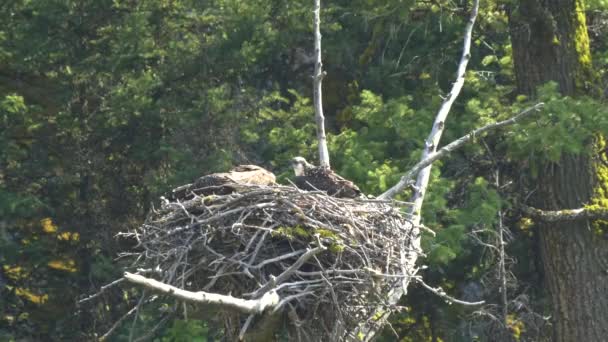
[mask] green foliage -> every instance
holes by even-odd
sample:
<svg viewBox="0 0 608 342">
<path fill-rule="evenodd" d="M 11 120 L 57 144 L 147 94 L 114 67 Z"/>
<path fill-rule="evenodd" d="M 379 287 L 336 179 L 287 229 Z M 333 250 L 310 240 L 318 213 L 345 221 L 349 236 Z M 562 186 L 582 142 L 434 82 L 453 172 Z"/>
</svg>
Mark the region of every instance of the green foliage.
<svg viewBox="0 0 608 342">
<path fill-rule="evenodd" d="M 608 132 L 608 112 L 603 104 L 593 99 L 585 97 L 572 98 L 560 95 L 554 82 L 538 88 L 538 101 L 545 103 L 542 114 L 534 121 L 513 133 L 507 142 L 510 151 L 514 157 L 519 158 L 527 157 L 536 162 L 543 160 L 558 161 L 561 155 L 565 153 L 570 154 L 588 153 L 584 149 L 598 131 L 603 132 Z M 522 108 L 527 103 L 521 103 Z"/>
<path fill-rule="evenodd" d="M 8 285 L 1 290 L 0 339 L 90 340 L 94 333 L 104 332 L 140 298 L 133 292 L 117 290 L 78 312 L 70 303 L 81 294 L 93 292 L 116 277 L 120 270 L 114 260 L 116 251 L 130 247 L 131 242 L 114 240 L 116 232 L 140 223 L 158 195 L 208 172 L 223 171 L 238 163 L 256 163 L 271 168 L 283 183 L 291 174 L 287 161 L 298 154 L 314 162 L 317 148 L 311 89 L 311 5 L 309 1 L 165 0 L 133 1 L 17 0 L 0 5 L 0 221 L 0 270 Z M 322 14 L 323 60 L 329 75 L 324 79 L 324 101 L 332 168 L 371 194 L 380 194 L 398 181 L 403 172 L 419 160 L 424 142 L 443 97 L 452 85 L 467 12 L 449 2 L 384 1 L 324 1 Z M 561 97 L 553 83 L 539 88 L 539 100 L 546 103 L 543 112 L 512 129 L 484 136 L 434 166 L 423 212 L 424 223 L 437 233 L 437 237 L 423 236 L 428 279 L 451 292 L 492 269 L 468 235 L 473 229 L 492 230 L 499 209 L 508 209 L 513 189 L 497 189 L 488 182 L 496 165 L 509 170 L 505 176 L 515 179 L 520 169 L 534 168 L 543 160 L 558 160 L 562 153 L 591 153 L 584 148 L 599 130 L 606 133 L 608 117 L 605 105 L 586 97 Z M 506 118 L 530 104 L 525 98 L 517 98 L 505 2 L 484 2 L 475 29 L 472 54 L 465 87 L 447 121 L 444 142 L 460 137 L 474 128 Z M 461 312 L 423 293 L 407 298 L 411 311 L 395 318 L 395 327 L 403 340 L 448 339 L 461 323 Z M 174 319 L 156 339 L 163 341 L 191 341 L 211 335 L 204 321 Z M 592 40 L 594 62 L 601 70 L 608 62 L 608 44 L 599 35 Z M 159 312 L 144 310 L 137 331 L 151 329 Z M 514 253 L 521 256 L 530 249 L 527 232 Z M 292 237 L 307 238 L 309 233 L 293 227 L 282 232 Z M 602 10 L 607 6 L 602 0 L 589 2 L 588 8 Z M 130 324 L 123 325 L 117 336 L 128 339 Z M 338 253 L 345 242 L 337 241 L 329 248 Z M 408 190 L 399 199 L 409 200 Z M 76 321 L 81 329 L 69 329 Z"/>
<path fill-rule="evenodd" d="M 209 329 L 207 325 L 204 321 L 192 320 L 174 320 L 172 326 L 168 328 L 163 336 L 159 341 L 162 342 L 190 342 L 188 341 L 204 342 L 208 341 Z"/>
</svg>

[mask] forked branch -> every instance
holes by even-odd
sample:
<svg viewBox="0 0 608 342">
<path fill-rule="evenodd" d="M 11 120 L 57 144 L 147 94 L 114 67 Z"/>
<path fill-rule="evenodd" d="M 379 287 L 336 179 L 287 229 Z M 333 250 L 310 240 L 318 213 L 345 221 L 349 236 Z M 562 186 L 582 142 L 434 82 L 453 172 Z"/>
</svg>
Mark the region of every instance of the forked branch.
<svg viewBox="0 0 608 342">
<path fill-rule="evenodd" d="M 499 122 L 492 123 L 472 131 L 466 135 L 454 141 L 435 152 L 428 155 L 427 158 L 422 160 L 413 167 L 405 174 L 401 178 L 397 184 L 378 197 L 378 199 L 388 199 L 392 198 L 404 190 L 408 186 L 413 184 L 414 177 L 422 170 L 430 165 L 434 162 L 446 156 L 461 147 L 468 142 L 488 131 L 500 128 L 517 123 L 518 121 L 531 114 L 540 110 L 544 105 L 544 103 L 538 103 L 522 111 L 513 117 Z"/>
</svg>

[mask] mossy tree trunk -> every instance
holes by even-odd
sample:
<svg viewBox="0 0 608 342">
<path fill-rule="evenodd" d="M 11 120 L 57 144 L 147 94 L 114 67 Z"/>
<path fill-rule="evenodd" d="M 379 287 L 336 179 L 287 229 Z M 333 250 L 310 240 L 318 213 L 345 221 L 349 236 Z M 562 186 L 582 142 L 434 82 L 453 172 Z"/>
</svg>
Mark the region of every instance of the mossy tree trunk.
<svg viewBox="0 0 608 342">
<path fill-rule="evenodd" d="M 554 341 L 605 341 L 608 337 L 608 242 L 594 231 L 599 222 L 579 221 L 539 224 L 539 237 L 545 280 L 551 300 L 554 331 Z M 510 13 L 510 29 L 518 91 L 532 97 L 536 87 L 549 81 L 556 81 L 563 95 L 575 96 L 586 92 L 591 80 L 591 58 L 582 0 L 520 0 Z M 580 208 L 597 200 L 597 196 L 605 196 L 606 191 L 599 191 L 608 185 L 602 174 L 608 170 L 593 153 L 577 155 L 563 155 L 559 162 L 544 164 L 539 175 L 534 204 L 541 209 L 550 210 Z M 596 150 L 597 141 L 588 147 Z"/>
</svg>

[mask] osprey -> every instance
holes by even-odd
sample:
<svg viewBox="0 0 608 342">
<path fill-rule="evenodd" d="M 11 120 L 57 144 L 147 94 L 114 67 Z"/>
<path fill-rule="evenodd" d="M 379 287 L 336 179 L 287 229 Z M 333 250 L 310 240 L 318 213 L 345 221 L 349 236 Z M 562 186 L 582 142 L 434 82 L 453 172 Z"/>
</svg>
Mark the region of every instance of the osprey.
<svg viewBox="0 0 608 342">
<path fill-rule="evenodd" d="M 319 190 L 326 191 L 330 196 L 346 198 L 355 198 L 361 195 L 360 189 L 352 182 L 345 179 L 328 168 L 321 166 L 315 166 L 309 163 L 302 157 L 295 157 L 290 161 L 295 173 L 295 183 L 298 188 L 305 190 Z"/>
<path fill-rule="evenodd" d="M 276 179 L 274 174 L 267 170 L 257 165 L 238 165 L 228 172 L 222 173 L 216 173 L 203 176 L 198 179 L 192 184 L 181 186 L 173 190 L 171 196 L 174 200 L 178 198 L 182 200 L 194 198 L 194 194 L 206 196 L 212 194 L 223 195 L 238 191 L 239 184 L 268 185 L 274 184 Z"/>
</svg>

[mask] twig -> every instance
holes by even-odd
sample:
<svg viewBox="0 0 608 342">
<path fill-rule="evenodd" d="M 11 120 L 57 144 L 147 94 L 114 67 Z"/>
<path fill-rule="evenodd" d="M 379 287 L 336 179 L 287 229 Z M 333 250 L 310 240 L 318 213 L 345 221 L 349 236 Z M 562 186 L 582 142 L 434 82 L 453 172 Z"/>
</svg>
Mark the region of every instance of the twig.
<svg viewBox="0 0 608 342">
<path fill-rule="evenodd" d="M 152 329 L 151 329 L 144 335 L 137 338 L 134 342 L 139 342 L 147 340 L 151 338 L 158 329 L 162 327 L 167 321 L 173 317 L 175 317 L 173 313 L 165 315 Z"/>
<path fill-rule="evenodd" d="M 239 341 L 245 340 L 244 339 L 244 337 L 247 330 L 253 320 L 255 316 L 254 314 L 250 314 L 241 329 L 239 333 Z"/>
<path fill-rule="evenodd" d="M 115 322 L 112 326 L 104 335 L 100 337 L 99 341 L 105 341 L 122 323 L 125 320 L 132 314 L 137 310 L 137 305 L 136 305 L 119 319 L 119 320 Z"/>
<path fill-rule="evenodd" d="M 421 277 L 414 277 L 413 279 L 420 284 L 426 289 L 451 303 L 455 303 L 467 306 L 474 306 L 481 305 L 485 303 L 485 301 L 471 302 L 460 300 L 450 296 L 440 287 L 433 288 L 424 282 Z"/>
<path fill-rule="evenodd" d="M 326 247 L 320 246 L 313 249 L 307 251 L 295 262 L 277 277 L 266 284 L 252 294 L 253 297 L 255 298 L 272 288 L 286 280 L 290 275 L 296 271 L 305 263 L 312 257 L 322 251 L 326 250 Z"/>
<path fill-rule="evenodd" d="M 136 324 L 139 317 L 139 313 L 146 297 L 146 293 L 145 289 L 144 289 L 136 306 L 136 310 L 134 315 L 133 322 L 132 322 L 129 334 L 129 342 L 132 342 L 133 340 L 135 329 Z"/>
<path fill-rule="evenodd" d="M 122 278 L 120 278 L 116 280 L 103 286 L 101 286 L 100 290 L 96 293 L 86 298 L 82 299 L 77 302 L 77 304 L 81 304 L 89 301 L 93 299 L 94 299 L 102 294 L 108 289 L 117 285 L 123 281 L 125 280 Z"/>
<path fill-rule="evenodd" d="M 506 259 L 504 236 L 503 217 L 503 213 L 501 207 L 498 210 L 498 227 L 499 263 L 499 276 L 501 284 L 500 285 L 502 312 L 502 319 L 505 326 L 508 326 L 508 306 L 507 283 L 507 279 L 505 259 Z M 498 190 L 500 188 L 500 173 L 498 167 L 496 167 L 495 176 L 495 184 Z"/>
</svg>

